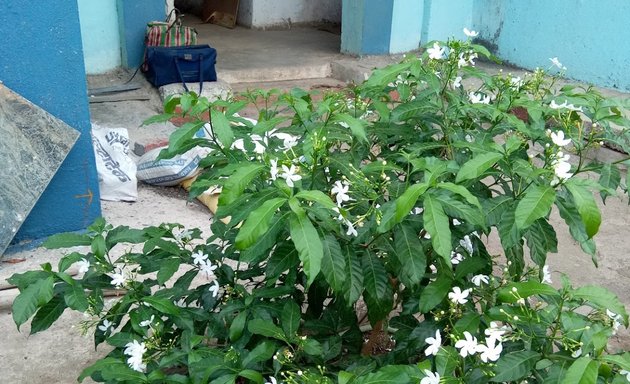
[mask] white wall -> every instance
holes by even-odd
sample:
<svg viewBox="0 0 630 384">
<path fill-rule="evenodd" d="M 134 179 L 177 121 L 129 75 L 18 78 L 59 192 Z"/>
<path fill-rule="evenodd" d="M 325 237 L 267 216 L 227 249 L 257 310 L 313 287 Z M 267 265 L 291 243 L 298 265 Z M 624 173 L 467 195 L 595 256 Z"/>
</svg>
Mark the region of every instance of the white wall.
<svg viewBox="0 0 630 384">
<path fill-rule="evenodd" d="M 287 28 L 294 24 L 310 23 L 324 21 L 339 23 L 341 22 L 341 0 L 240 0 L 237 23 L 241 25 L 253 28 L 283 27 Z"/>
<path fill-rule="evenodd" d="M 116 0 L 78 0 L 80 24 L 86 74 L 92 74 L 104 73 L 121 65 L 121 50 Z"/>
</svg>

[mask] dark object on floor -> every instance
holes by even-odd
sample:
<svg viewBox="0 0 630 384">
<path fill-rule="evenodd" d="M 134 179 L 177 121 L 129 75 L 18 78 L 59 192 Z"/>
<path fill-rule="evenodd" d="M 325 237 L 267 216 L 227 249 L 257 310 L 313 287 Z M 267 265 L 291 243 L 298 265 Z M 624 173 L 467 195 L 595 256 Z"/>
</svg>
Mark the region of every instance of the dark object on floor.
<svg viewBox="0 0 630 384">
<path fill-rule="evenodd" d="M 147 63 L 148 69 L 146 73 L 147 80 L 157 87 L 167 84 L 180 83 L 184 83 L 184 88 L 189 91 L 185 83 L 191 83 L 198 82 L 201 84 L 205 81 L 216 81 L 217 79 L 215 66 L 217 54 L 215 49 L 207 45 L 194 45 L 196 46 L 176 47 L 147 47 Z"/>
<path fill-rule="evenodd" d="M 239 0 L 205 0 L 202 11 L 202 19 L 204 22 L 218 25 L 229 28 L 234 28 L 236 24 L 237 15 L 239 3 Z"/>
<path fill-rule="evenodd" d="M 119 84 L 111 86 L 106 87 L 90 88 L 88 90 L 88 96 L 98 96 L 110 94 L 115 93 L 130 91 L 139 89 L 142 87 L 138 84 L 134 83 L 129 84 L 125 83 L 126 84 Z"/>
</svg>

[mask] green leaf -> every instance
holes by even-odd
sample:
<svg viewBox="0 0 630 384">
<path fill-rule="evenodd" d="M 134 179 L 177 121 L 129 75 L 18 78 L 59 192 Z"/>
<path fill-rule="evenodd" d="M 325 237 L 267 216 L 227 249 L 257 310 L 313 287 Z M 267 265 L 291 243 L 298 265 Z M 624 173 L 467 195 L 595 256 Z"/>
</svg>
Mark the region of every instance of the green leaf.
<svg viewBox="0 0 630 384">
<path fill-rule="evenodd" d="M 223 206 L 231 203 L 237 199 L 242 194 L 244 190 L 263 170 L 266 166 L 263 164 L 245 164 L 238 168 L 224 183 L 219 199 L 219 205 Z"/>
<path fill-rule="evenodd" d="M 321 264 L 323 256 L 323 245 L 314 226 L 306 215 L 298 215 L 296 214 L 291 216 L 290 223 L 290 232 L 293 243 L 298 251 L 298 255 L 303 265 L 304 271 L 307 277 L 307 285 L 311 284 L 319 273 L 321 269 Z"/>
<path fill-rule="evenodd" d="M 426 257 L 421 243 L 416 232 L 410 226 L 402 225 L 397 226 L 394 232 L 394 248 L 398 259 L 402 268 L 401 279 L 404 284 L 409 287 L 419 283 L 424 276 L 426 268 Z"/>
<path fill-rule="evenodd" d="M 297 251 L 292 243 L 285 243 L 277 246 L 271 256 L 267 261 L 265 273 L 269 280 L 277 279 L 283 272 L 299 264 L 299 259 Z"/>
<path fill-rule="evenodd" d="M 603 355 L 599 356 L 600 360 L 614 364 L 621 368 L 625 370 L 630 371 L 630 353 L 627 352 L 622 355 Z"/>
<path fill-rule="evenodd" d="M 533 186 L 525 192 L 524 196 L 518 204 L 515 211 L 515 223 L 518 228 L 523 229 L 527 228 L 537 220 L 547 216 L 555 199 L 555 190 L 549 186 Z"/>
<path fill-rule="evenodd" d="M 258 208 L 251 212 L 240 229 L 236 237 L 235 242 L 237 249 L 246 249 L 252 245 L 269 229 L 269 225 L 275 213 L 288 200 L 285 198 L 276 198 L 266 201 Z"/>
<path fill-rule="evenodd" d="M 95 373 L 100 371 L 107 366 L 112 365 L 117 366 L 115 365 L 124 364 L 119 359 L 111 357 L 105 357 L 105 358 L 98 360 L 93 364 L 84 369 L 79 376 L 78 379 L 79 382 L 83 382 L 84 379 L 91 376 Z"/>
<path fill-rule="evenodd" d="M 337 293 L 342 293 L 346 279 L 346 261 L 342 253 L 341 248 L 335 236 L 329 234 L 324 237 L 322 242 L 323 246 L 323 255 L 321 269 L 322 272 L 331 289 Z"/>
<path fill-rule="evenodd" d="M 371 324 L 373 325 L 387 317 L 392 310 L 393 300 L 393 291 L 389 281 L 388 275 L 381 261 L 374 255 L 370 252 L 367 252 L 362 260 L 364 275 L 364 283 L 365 291 L 364 296 L 368 311 L 368 318 Z"/>
<path fill-rule="evenodd" d="M 286 340 L 283 330 L 278 327 L 271 322 L 267 320 L 259 319 L 253 319 L 248 322 L 248 329 L 251 333 L 273 338 L 284 341 L 288 341 Z"/>
<path fill-rule="evenodd" d="M 211 108 L 211 123 L 213 132 L 221 143 L 225 148 L 230 148 L 234 140 L 234 133 L 226 116 L 221 112 Z"/>
<path fill-rule="evenodd" d="M 289 340 L 295 337 L 299 328 L 301 319 L 301 311 L 299 306 L 293 301 L 287 301 L 283 307 L 282 313 L 280 318 L 282 327 L 286 336 Z"/>
<path fill-rule="evenodd" d="M 72 309 L 80 312 L 84 312 L 88 309 L 89 305 L 87 295 L 81 283 L 77 281 L 73 281 L 73 283 L 65 286 L 64 293 L 64 300 L 67 306 Z"/>
<path fill-rule="evenodd" d="M 168 299 L 164 298 L 160 298 L 153 296 L 146 296 L 142 298 L 143 302 L 148 304 L 157 310 L 165 314 L 176 316 L 180 315 L 180 309 Z"/>
<path fill-rule="evenodd" d="M 583 356 L 574 361 L 568 369 L 561 384 L 593 384 L 597 382 L 599 363 L 593 360 L 588 356 Z"/>
<path fill-rule="evenodd" d="M 601 214 L 591 192 L 583 186 L 576 183 L 571 180 L 564 184 L 564 185 L 571 194 L 583 223 L 585 227 L 586 233 L 589 239 L 593 237 L 598 232 L 601 221 Z"/>
<path fill-rule="evenodd" d="M 176 130 L 170 134 L 169 139 L 168 153 L 172 156 L 178 153 L 180 148 L 183 147 L 184 143 L 189 140 L 193 138 L 194 134 L 202 128 L 205 123 L 204 121 L 199 121 L 197 122 L 190 122 L 186 123 L 180 128 Z M 162 156 L 163 151 L 159 156 Z"/>
<path fill-rule="evenodd" d="M 122 243 L 126 243 L 137 244 L 142 243 L 145 239 L 145 231 L 138 229 L 132 229 L 126 226 L 120 226 L 113 229 L 107 233 L 106 240 L 107 247 L 110 248 L 117 244 Z"/>
<path fill-rule="evenodd" d="M 238 341 L 241 337 L 247 321 L 248 315 L 248 311 L 243 311 L 236 315 L 231 324 L 229 330 L 229 337 L 230 341 L 234 343 L 234 342 Z"/>
<path fill-rule="evenodd" d="M 449 219 L 446 215 L 439 201 L 429 194 L 424 197 L 423 207 L 424 205 L 423 218 L 425 228 L 431 237 L 433 247 L 436 253 L 444 258 L 449 264 L 452 250 L 451 237 L 451 232 L 449 223 Z"/>
<path fill-rule="evenodd" d="M 498 299 L 507 303 L 513 303 L 517 301 L 521 298 L 525 299 L 534 295 L 547 295 L 559 297 L 559 293 L 556 289 L 549 285 L 529 280 L 531 281 L 512 283 L 507 285 L 499 290 L 498 295 Z M 513 292 L 515 288 L 517 292 Z"/>
<path fill-rule="evenodd" d="M 256 347 L 249 352 L 243 359 L 242 366 L 246 368 L 252 368 L 256 363 L 266 361 L 272 358 L 276 351 L 277 346 L 273 342 L 268 340 L 264 340 L 256 345 Z"/>
<path fill-rule="evenodd" d="M 102 367 L 101 372 L 102 378 L 109 381 L 114 380 L 117 382 L 121 382 L 146 383 L 147 381 L 146 375 L 144 373 L 136 371 L 132 369 L 126 364 L 120 361 L 119 360 L 119 364 L 109 364 Z"/>
<path fill-rule="evenodd" d="M 622 316 L 624 320 L 624 324 L 628 327 L 628 314 L 624 306 L 616 295 L 604 287 L 593 285 L 586 285 L 572 291 L 572 296 L 575 298 L 587 301 L 601 310 L 605 310 L 607 309 L 614 313 Z"/>
<path fill-rule="evenodd" d="M 344 287 L 344 298 L 349 305 L 354 304 L 360 297 L 363 291 L 364 285 L 364 275 L 360 259 L 355 254 L 350 246 L 344 248 L 343 254 L 346 261 L 346 283 Z"/>
<path fill-rule="evenodd" d="M 37 309 L 50 301 L 53 297 L 53 292 L 54 278 L 51 276 L 45 279 L 39 280 L 31 284 L 16 297 L 12 306 L 12 317 L 17 326 L 18 332 L 21 325 L 25 323 L 37 310 Z"/>
<path fill-rule="evenodd" d="M 451 276 L 447 274 L 439 274 L 435 281 L 429 283 L 422 291 L 420 298 L 420 302 L 419 309 L 420 313 L 427 313 L 438 305 L 444 299 L 451 288 L 451 285 L 453 281 Z"/>
<path fill-rule="evenodd" d="M 459 364 L 460 360 L 460 356 L 455 348 L 451 346 L 445 346 L 440 348 L 435 358 L 436 367 L 436 371 L 442 376 L 448 376 L 452 374 Z"/>
<path fill-rule="evenodd" d="M 450 191 L 461 196 L 470 204 L 478 208 L 481 210 L 482 208 L 480 203 L 476 196 L 473 195 L 468 189 L 463 186 L 448 182 L 447 182 L 437 184 L 437 188 L 445 189 Z"/>
<path fill-rule="evenodd" d="M 404 370 L 400 369 L 386 369 L 384 368 L 376 372 L 361 376 L 357 377 L 351 384 L 395 384 L 406 383 L 410 382 L 410 379 Z"/>
<path fill-rule="evenodd" d="M 554 228 L 546 220 L 541 218 L 535 221 L 523 234 L 527 241 L 527 245 L 530 251 L 530 256 L 535 263 L 540 267 L 543 267 L 546 263 L 546 257 L 549 252 L 557 253 L 557 246 L 558 242 Z"/>
<path fill-rule="evenodd" d="M 66 255 L 61 258 L 58 264 L 58 268 L 59 272 L 64 272 L 71 266 L 76 262 L 80 261 L 82 259 L 86 256 L 82 254 L 77 252 L 73 252 L 71 253 Z"/>
<path fill-rule="evenodd" d="M 379 232 L 383 233 L 389 230 L 396 224 L 401 222 L 411 211 L 415 205 L 419 197 L 427 191 L 429 185 L 425 183 L 418 184 L 415 184 L 409 187 L 396 201 L 396 214 L 390 222 L 385 222 L 384 219 L 379 228 Z"/>
<path fill-rule="evenodd" d="M 336 204 L 333 202 L 329 196 L 318 190 L 303 190 L 294 195 L 298 198 L 309 201 L 317 202 L 326 208 L 331 209 L 336 208 Z"/>
<path fill-rule="evenodd" d="M 177 258 L 168 258 L 160 261 L 160 268 L 157 274 L 157 278 L 158 284 L 162 285 L 166 283 L 179 269 L 181 263 L 181 259 Z"/>
<path fill-rule="evenodd" d="M 610 190 L 615 190 L 619 187 L 621 179 L 620 171 L 615 164 L 607 163 L 601 168 L 600 173 L 599 184 Z M 607 197 L 612 195 L 611 193 L 604 189 L 600 191 L 601 200 L 605 203 Z"/>
<path fill-rule="evenodd" d="M 59 318 L 66 308 L 66 304 L 61 296 L 55 296 L 55 297 L 39 309 L 33 318 L 31 325 L 30 333 L 31 335 L 47 329 Z"/>
<path fill-rule="evenodd" d="M 256 383 L 261 384 L 265 381 L 264 378 L 261 373 L 258 372 L 254 370 L 246 369 L 245 370 L 241 370 L 238 375 L 238 376 L 243 377 L 251 381 Z"/>
<path fill-rule="evenodd" d="M 495 372 L 498 374 L 489 380 L 495 382 L 501 382 L 516 381 L 525 377 L 533 370 L 536 364 L 542 357 L 542 355 L 536 352 L 529 350 L 524 350 L 522 351 L 516 351 L 502 355 L 497 362 Z"/>
<path fill-rule="evenodd" d="M 596 248 L 594 241 L 588 238 L 585 227 L 575 206 L 572 199 L 567 200 L 559 196 L 557 197 L 556 204 L 560 215 L 568 226 L 571 235 L 581 246 L 582 250 L 591 255 L 595 264 L 597 265 L 595 256 Z"/>
<path fill-rule="evenodd" d="M 87 246 L 91 245 L 92 241 L 89 235 L 85 234 L 73 233 L 61 233 L 48 237 L 45 242 L 41 245 L 48 249 L 70 248 L 76 246 Z"/>
<path fill-rule="evenodd" d="M 377 87 L 382 88 L 386 87 L 389 83 L 393 82 L 400 73 L 406 70 L 410 67 L 411 63 L 407 62 L 403 62 L 401 63 L 395 64 L 374 70 L 370 76 L 363 85 L 365 88 L 370 87 Z"/>
<path fill-rule="evenodd" d="M 349 127 L 351 131 L 353 136 L 361 141 L 366 142 L 368 141 L 365 129 L 361 120 L 353 117 L 348 114 L 343 113 L 339 114 L 336 114 L 333 119 L 336 122 L 341 123 L 345 123 Z"/>
<path fill-rule="evenodd" d="M 456 182 L 459 183 L 468 180 L 476 179 L 483 175 L 487 170 L 503 157 L 503 153 L 487 152 L 474 157 L 468 161 L 461 167 L 456 176 Z"/>
</svg>

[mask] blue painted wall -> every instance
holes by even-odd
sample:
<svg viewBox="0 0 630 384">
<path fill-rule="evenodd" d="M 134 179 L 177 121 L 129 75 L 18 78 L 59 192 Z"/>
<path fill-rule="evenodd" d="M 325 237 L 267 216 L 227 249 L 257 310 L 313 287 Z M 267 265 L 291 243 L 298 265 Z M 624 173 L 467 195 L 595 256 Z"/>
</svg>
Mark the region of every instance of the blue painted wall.
<svg viewBox="0 0 630 384">
<path fill-rule="evenodd" d="M 424 0 L 424 7 L 422 23 L 422 36 L 421 40 L 423 45 L 433 40 L 446 40 L 452 37 L 462 39 L 466 38 L 463 32 L 463 28 L 467 28 L 472 29 L 474 0 Z"/>
<path fill-rule="evenodd" d="M 391 33 L 389 47 L 389 53 L 400 53 L 418 49 L 420 45 L 422 26 L 421 20 L 423 20 L 424 10 L 423 0 L 395 0 L 393 3 Z"/>
<path fill-rule="evenodd" d="M 118 25 L 117 0 L 78 0 L 82 42 L 86 72 L 89 74 L 97 74 L 109 71 L 121 65 L 121 45 Z"/>
<path fill-rule="evenodd" d="M 341 39 L 341 52 L 344 53 L 358 55 L 362 53 L 361 51 L 363 34 L 363 23 L 364 7 L 363 0 L 343 0 L 342 5 L 342 21 L 341 26 L 342 30 Z"/>
<path fill-rule="evenodd" d="M 556 57 L 567 67 L 566 75 L 575 79 L 609 87 L 630 91 L 630 33 L 628 28 L 630 17 L 630 1 L 626 0 L 589 1 L 585 0 L 557 0 L 553 1 L 537 0 L 475 0 L 474 15 L 474 22 L 481 32 L 480 37 L 488 43 L 503 60 L 530 69 L 537 67 L 547 68 L 550 64 L 549 58 Z"/>
<path fill-rule="evenodd" d="M 389 53 L 390 36 L 391 32 L 393 5 L 392 1 L 374 0 L 364 0 L 363 30 L 362 49 L 362 54 L 384 54 Z"/>
<path fill-rule="evenodd" d="M 151 21 L 163 21 L 166 16 L 164 0 L 117 0 L 118 20 L 121 42 L 121 51 L 122 65 L 128 68 L 137 68 L 142 62 L 144 54 L 144 41 L 147 23 Z"/>
<path fill-rule="evenodd" d="M 0 20 L 0 34 L 5 37 L 0 41 L 0 79 L 7 86 L 81 132 L 81 136 L 17 234 L 13 242 L 41 238 L 55 233 L 83 229 L 100 214 L 98 183 L 90 134 L 90 121 L 87 97 L 87 90 L 77 3 L 73 1 L 50 1 L 4 0 Z M 92 201 L 85 196 L 92 192 Z"/>
</svg>

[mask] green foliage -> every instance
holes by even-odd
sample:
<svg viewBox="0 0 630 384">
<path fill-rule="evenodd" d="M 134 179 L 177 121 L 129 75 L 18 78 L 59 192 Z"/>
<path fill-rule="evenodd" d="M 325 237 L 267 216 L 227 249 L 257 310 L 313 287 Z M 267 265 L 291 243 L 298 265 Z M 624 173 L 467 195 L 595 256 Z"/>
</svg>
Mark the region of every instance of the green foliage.
<svg viewBox="0 0 630 384">
<path fill-rule="evenodd" d="M 609 199 L 624 184 L 619 167 L 625 160 L 600 164 L 589 160 L 602 141 L 627 147 L 628 133 L 610 125 L 627 125 L 623 101 L 606 99 L 591 88 L 555 86 L 556 79 L 539 70 L 524 78 L 487 74 L 472 65 L 477 56 L 491 57 L 480 45 L 456 41 L 430 43 L 424 54 L 378 70 L 361 86 L 315 97 L 306 91 L 251 91 L 234 100 L 211 102 L 192 93 L 168 99 L 163 114 L 146 122 L 166 121 L 180 111 L 192 120 L 173 133 L 165 158 L 202 144 L 212 151 L 201 163 L 203 171 L 191 189 L 194 195 L 216 185 L 222 188 L 211 237 L 201 239 L 201 230 L 172 224 L 136 229 L 112 226 L 99 219 L 85 233 L 53 235 L 44 245 L 50 248 L 83 247 L 61 258 L 56 272 L 49 263 L 8 280 L 21 290 L 12 307 L 17 329 L 31 319 L 31 334 L 48 329 L 67 308 L 87 314 L 82 329 L 93 333 L 96 345 L 105 342 L 114 348 L 107 356 L 84 370 L 79 380 L 89 377 L 98 382 L 185 383 L 329 383 L 354 384 L 431 382 L 452 383 L 525 382 L 532 383 L 619 383 L 630 368 L 630 354 L 607 354 L 607 342 L 620 325 L 628 325 L 628 313 L 615 294 L 596 286 L 573 288 L 564 277 L 561 289 L 549 285 L 547 254 L 558 251 L 557 231 L 568 231 L 589 255 L 596 255 L 594 240 L 602 220 L 594 195 Z M 237 115 L 249 103 L 259 108 L 256 123 Z M 549 218 L 555 208 L 567 226 L 553 227 Z M 488 235 L 499 234 L 500 248 L 486 249 Z M 76 277 L 67 272 L 73 265 L 81 271 Z M 103 297 L 113 289 L 117 294 L 112 301 Z M 195 137 L 203 126 L 208 137 Z M 470 78 L 478 85 L 467 89 Z"/>
</svg>

